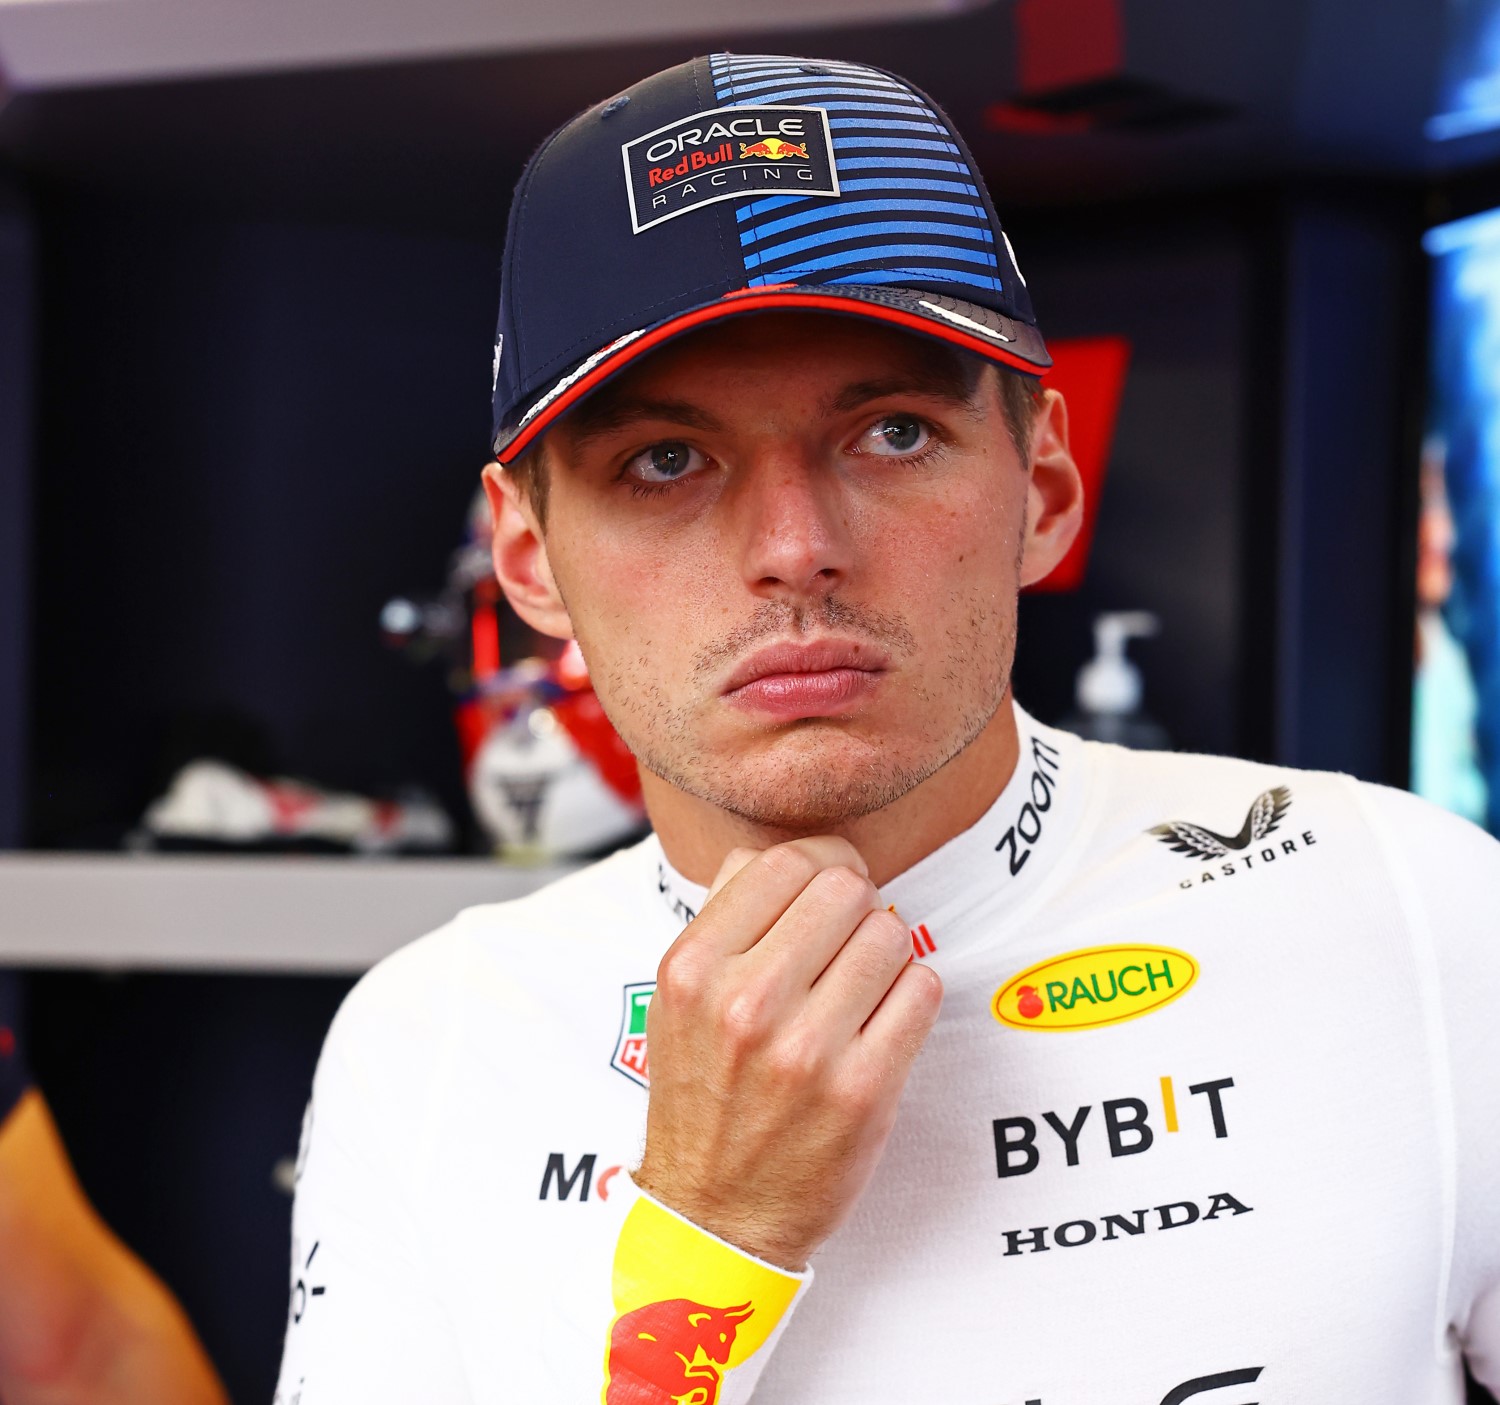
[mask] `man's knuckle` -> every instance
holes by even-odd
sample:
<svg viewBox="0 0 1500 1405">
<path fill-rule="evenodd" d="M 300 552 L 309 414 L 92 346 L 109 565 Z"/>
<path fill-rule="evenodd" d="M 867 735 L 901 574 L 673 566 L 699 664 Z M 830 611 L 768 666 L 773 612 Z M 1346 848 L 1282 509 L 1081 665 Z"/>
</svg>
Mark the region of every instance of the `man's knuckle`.
<svg viewBox="0 0 1500 1405">
<path fill-rule="evenodd" d="M 671 1005 L 686 1005 L 696 1003 L 704 987 L 704 963 L 690 945 L 677 945 L 668 951 L 659 964 L 653 1001 Z"/>
<path fill-rule="evenodd" d="M 867 1066 L 856 1071 L 842 1081 L 839 1091 L 840 1102 L 846 1114 L 854 1120 L 864 1121 L 873 1115 L 883 1102 L 886 1094 L 886 1080 L 882 1072 L 873 1066 Z"/>
<path fill-rule="evenodd" d="M 868 878 L 848 866 L 836 865 L 825 869 L 817 877 L 817 882 L 832 898 L 841 903 L 872 905 L 876 898 L 876 890 Z"/>
<path fill-rule="evenodd" d="M 805 850 L 793 844 L 782 844 L 765 851 L 759 860 L 773 875 L 806 886 L 818 873 L 818 865 Z"/>
<path fill-rule="evenodd" d="M 903 960 L 911 954 L 911 940 L 909 930 L 900 918 L 886 911 L 877 911 L 869 914 L 860 925 L 858 946 L 871 967 L 889 969 L 891 961 Z"/>
<path fill-rule="evenodd" d="M 764 1037 L 768 1003 L 765 993 L 757 986 L 752 985 L 735 990 L 725 999 L 720 1012 L 720 1025 L 727 1043 L 732 1047 L 745 1047 L 758 1043 Z"/>
<path fill-rule="evenodd" d="M 818 1081 L 824 1069 L 825 1057 L 821 1041 L 814 1031 L 799 1027 L 793 1027 L 783 1032 L 771 1052 L 770 1059 L 772 1070 L 779 1082 L 786 1084 L 808 1084 Z"/>
</svg>

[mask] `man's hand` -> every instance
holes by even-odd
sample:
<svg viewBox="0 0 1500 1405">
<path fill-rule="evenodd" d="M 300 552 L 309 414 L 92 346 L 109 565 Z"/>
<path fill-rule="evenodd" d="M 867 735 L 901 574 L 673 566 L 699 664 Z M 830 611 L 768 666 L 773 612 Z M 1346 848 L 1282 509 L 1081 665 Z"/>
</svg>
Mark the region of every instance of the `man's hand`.
<svg viewBox="0 0 1500 1405">
<path fill-rule="evenodd" d="M 648 1017 L 651 1082 L 644 1158 L 634 1178 L 640 1187 L 702 1228 L 777 1266 L 800 1271 L 811 1254 L 846 1217 L 868 1182 L 888 1139 L 909 1069 L 937 1017 L 943 991 L 935 971 L 912 961 L 909 929 L 882 906 L 860 855 L 841 838 L 818 837 L 728 855 L 702 911 L 664 955 Z"/>
</svg>

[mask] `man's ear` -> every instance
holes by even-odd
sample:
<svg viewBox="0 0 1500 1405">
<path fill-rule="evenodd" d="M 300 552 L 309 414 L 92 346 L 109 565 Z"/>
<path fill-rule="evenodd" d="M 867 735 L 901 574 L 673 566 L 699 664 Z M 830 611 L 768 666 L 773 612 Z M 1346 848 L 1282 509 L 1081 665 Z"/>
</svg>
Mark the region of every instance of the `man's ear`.
<svg viewBox="0 0 1500 1405">
<path fill-rule="evenodd" d="M 542 531 L 528 497 L 512 476 L 494 461 L 483 469 L 483 483 L 493 520 L 492 559 L 496 576 L 510 604 L 525 623 L 545 635 L 566 640 L 574 637 L 571 621 L 553 577 Z"/>
<path fill-rule="evenodd" d="M 1042 580 L 1063 559 L 1081 528 L 1083 517 L 1083 491 L 1081 477 L 1069 449 L 1067 408 L 1060 392 L 1047 389 L 1033 424 L 1025 541 L 1021 560 L 1020 585 L 1027 586 Z"/>
</svg>

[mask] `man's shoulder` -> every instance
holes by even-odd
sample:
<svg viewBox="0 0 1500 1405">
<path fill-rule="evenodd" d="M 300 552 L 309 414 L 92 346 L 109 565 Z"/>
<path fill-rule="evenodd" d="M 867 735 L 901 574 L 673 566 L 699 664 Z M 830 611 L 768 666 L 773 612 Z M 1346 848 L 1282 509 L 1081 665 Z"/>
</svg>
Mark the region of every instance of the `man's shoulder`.
<svg viewBox="0 0 1500 1405">
<path fill-rule="evenodd" d="M 1264 839 L 1309 833 L 1324 841 L 1324 860 L 1366 861 L 1410 871 L 1419 887 L 1436 882 L 1500 882 L 1500 843 L 1477 826 L 1409 792 L 1343 774 L 1207 754 L 1134 751 L 1090 742 L 1083 745 L 1103 786 L 1102 840 L 1150 835 L 1183 856 L 1204 861 L 1229 856 Z"/>
<path fill-rule="evenodd" d="M 1222 755 L 1135 750 L 1087 741 L 1083 746 L 1105 802 L 1104 825 L 1134 832 L 1158 833 L 1164 827 L 1202 828 L 1208 832 L 1235 835 L 1293 823 L 1315 810 L 1326 817 L 1335 812 L 1346 822 L 1357 823 L 1359 782 L 1339 773 L 1310 770 Z"/>
<path fill-rule="evenodd" d="M 674 932 L 668 911 L 656 890 L 657 848 L 649 839 L 518 898 L 465 908 L 445 925 L 405 945 L 368 971 L 345 999 L 335 1019 L 329 1040 L 365 1042 L 369 1038 L 431 1048 L 436 1040 L 450 1038 L 487 1007 L 547 1003 L 563 996 L 582 971 L 597 973 L 616 966 L 637 974 L 648 959 L 651 972 Z"/>
</svg>

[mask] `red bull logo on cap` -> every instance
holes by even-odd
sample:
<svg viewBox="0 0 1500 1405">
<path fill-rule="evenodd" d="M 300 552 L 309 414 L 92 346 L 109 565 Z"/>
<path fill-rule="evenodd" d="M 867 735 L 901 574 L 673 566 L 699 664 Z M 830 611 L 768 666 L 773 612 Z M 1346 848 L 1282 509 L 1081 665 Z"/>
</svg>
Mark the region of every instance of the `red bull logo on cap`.
<svg viewBox="0 0 1500 1405">
<path fill-rule="evenodd" d="M 740 147 L 741 159 L 760 157 L 774 161 L 778 161 L 790 157 L 805 160 L 810 159 L 806 143 L 798 144 L 775 138 L 769 138 L 746 145 L 742 143 Z"/>
<path fill-rule="evenodd" d="M 652 1303 L 618 1317 L 612 1329 L 609 1349 L 606 1405 L 716 1405 L 722 1372 L 728 1364 L 740 1323 L 754 1314 L 750 1302 L 727 1308 L 714 1308 L 686 1299 L 672 1299 Z"/>
</svg>

